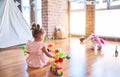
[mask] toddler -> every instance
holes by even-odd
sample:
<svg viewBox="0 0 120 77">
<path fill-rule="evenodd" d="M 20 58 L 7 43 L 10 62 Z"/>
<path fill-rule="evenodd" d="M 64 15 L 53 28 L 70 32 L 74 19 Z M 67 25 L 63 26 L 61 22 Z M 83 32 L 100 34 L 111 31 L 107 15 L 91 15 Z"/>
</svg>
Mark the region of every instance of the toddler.
<svg viewBox="0 0 120 77">
<path fill-rule="evenodd" d="M 29 39 L 26 45 L 26 49 L 28 50 L 28 54 L 29 53 L 27 58 L 26 61 L 29 67 L 38 68 L 40 68 L 44 66 L 48 63 L 49 59 L 50 58 L 48 57 L 53 58 L 55 57 L 47 51 L 47 45 L 44 41 L 44 38 L 46 33 L 44 29 L 39 26 L 41 25 L 37 24 L 37 26 L 34 22 L 31 29 L 32 30 L 32 34 L 34 38 L 34 41 L 30 41 Z"/>
</svg>

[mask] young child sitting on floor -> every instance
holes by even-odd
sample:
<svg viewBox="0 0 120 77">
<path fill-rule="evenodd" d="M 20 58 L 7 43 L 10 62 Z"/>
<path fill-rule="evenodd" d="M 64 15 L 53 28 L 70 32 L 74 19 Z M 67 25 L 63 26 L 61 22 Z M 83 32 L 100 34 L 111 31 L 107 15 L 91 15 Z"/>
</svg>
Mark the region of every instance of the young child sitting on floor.
<svg viewBox="0 0 120 77">
<path fill-rule="evenodd" d="M 44 38 L 46 33 L 44 29 L 39 26 L 41 25 L 37 24 L 36 26 L 35 22 L 32 26 L 31 31 L 32 29 L 32 34 L 34 38 L 34 41 L 30 41 L 29 39 L 26 45 L 26 48 L 28 52 L 29 53 L 27 58 L 26 61 L 29 67 L 38 68 L 44 67 L 48 62 L 49 60 L 49 56 L 51 58 L 55 58 L 54 55 L 50 54 L 47 50 L 47 45 L 44 41 Z"/>
</svg>

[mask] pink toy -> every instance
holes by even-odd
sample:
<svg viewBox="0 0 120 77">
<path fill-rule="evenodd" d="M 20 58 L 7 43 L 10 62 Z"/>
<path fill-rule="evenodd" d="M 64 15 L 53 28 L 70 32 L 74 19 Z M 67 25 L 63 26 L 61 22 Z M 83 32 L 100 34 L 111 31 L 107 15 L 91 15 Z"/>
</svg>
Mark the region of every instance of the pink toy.
<svg viewBox="0 0 120 77">
<path fill-rule="evenodd" d="M 92 43 L 92 47 L 93 51 L 97 46 L 98 51 L 99 50 L 103 49 L 102 48 L 102 44 L 106 44 L 105 43 L 104 39 L 101 38 L 94 34 L 90 34 L 92 35 L 89 35 L 88 40 L 90 40 Z"/>
</svg>

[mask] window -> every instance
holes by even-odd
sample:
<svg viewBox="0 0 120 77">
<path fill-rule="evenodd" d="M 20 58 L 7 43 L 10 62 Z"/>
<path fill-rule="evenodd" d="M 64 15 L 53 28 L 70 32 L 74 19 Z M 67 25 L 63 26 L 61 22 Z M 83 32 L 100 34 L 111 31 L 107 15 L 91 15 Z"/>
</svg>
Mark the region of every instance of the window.
<svg viewBox="0 0 120 77">
<path fill-rule="evenodd" d="M 96 2 L 96 9 L 107 9 L 108 8 L 107 5 L 107 0 L 96 0 L 97 4 Z"/>
<path fill-rule="evenodd" d="M 110 0 L 110 9 L 120 9 L 120 0 Z"/>
<path fill-rule="evenodd" d="M 71 12 L 70 15 L 70 32 L 71 34 L 75 34 L 79 35 L 82 34 L 80 35 L 85 35 L 85 12 L 81 12 L 77 11 L 79 12 Z"/>
<path fill-rule="evenodd" d="M 26 21 L 30 26 L 30 1 L 28 0 L 21 0 L 22 4 L 21 8 L 22 6 L 22 10 L 23 16 L 24 17 Z"/>
<path fill-rule="evenodd" d="M 96 7 L 95 16 L 95 33 L 98 35 L 102 36 L 111 37 L 120 38 L 120 32 L 119 28 L 120 24 L 119 22 L 120 14 L 120 8 L 118 6 L 120 6 L 120 0 L 119 3 L 115 3 L 114 2 L 118 2 L 118 0 L 109 0 L 111 1 L 107 3 L 108 8 L 103 10 L 104 9 L 97 9 Z M 117 7 L 112 8 L 114 7 L 112 6 L 116 6 Z M 114 5 L 112 4 L 114 3 L 115 4 Z M 96 5 L 97 7 L 97 4 Z"/>
<path fill-rule="evenodd" d="M 75 1 L 72 2 L 71 0 L 70 5 L 70 34 L 74 34 L 77 35 L 75 34 L 80 35 L 85 35 L 85 9 L 84 0 L 79 1 L 81 2 L 73 2 Z"/>
<path fill-rule="evenodd" d="M 115 6 L 120 5 L 120 0 L 110 0 L 110 6 Z"/>
<path fill-rule="evenodd" d="M 35 21 L 38 25 L 39 23 L 41 27 L 42 25 L 42 10 L 41 6 L 42 8 L 41 0 L 35 0 L 35 10 L 34 8 L 35 12 Z"/>
</svg>

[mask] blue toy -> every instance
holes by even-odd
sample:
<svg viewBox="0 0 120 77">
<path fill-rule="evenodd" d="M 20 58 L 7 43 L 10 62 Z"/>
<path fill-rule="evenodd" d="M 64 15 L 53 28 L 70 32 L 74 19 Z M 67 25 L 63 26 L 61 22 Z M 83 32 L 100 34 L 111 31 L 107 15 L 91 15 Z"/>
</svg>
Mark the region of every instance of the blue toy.
<svg viewBox="0 0 120 77">
<path fill-rule="evenodd" d="M 58 36 L 56 36 L 55 39 L 58 40 Z"/>
</svg>

